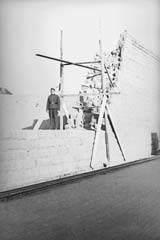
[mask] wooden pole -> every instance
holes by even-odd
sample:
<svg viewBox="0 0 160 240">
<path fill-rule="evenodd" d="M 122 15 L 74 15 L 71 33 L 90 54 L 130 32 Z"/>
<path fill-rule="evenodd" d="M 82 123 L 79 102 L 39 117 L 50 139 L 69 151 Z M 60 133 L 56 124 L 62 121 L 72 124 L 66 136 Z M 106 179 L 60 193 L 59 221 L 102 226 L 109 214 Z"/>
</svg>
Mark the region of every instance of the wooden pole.
<svg viewBox="0 0 160 240">
<path fill-rule="evenodd" d="M 106 89 L 105 76 L 105 70 L 104 57 L 102 45 L 102 36 L 101 27 L 101 23 L 100 21 L 99 31 L 100 29 L 100 34 L 99 47 L 100 51 L 101 63 L 101 77 L 102 85 L 102 89 L 104 96 L 106 93 L 105 94 Z M 106 157 L 108 161 L 110 160 L 109 147 L 108 137 L 107 126 L 107 122 L 108 118 L 107 117 L 107 113 L 105 109 L 104 113 L 105 123 L 105 136 L 106 152 Z M 107 97 L 106 99 L 106 105 L 107 103 Z"/>
<path fill-rule="evenodd" d="M 105 73 L 107 73 L 109 81 L 110 81 L 112 88 L 114 86 L 111 79 L 108 71 L 106 66 L 104 64 L 105 69 Z"/>
<path fill-rule="evenodd" d="M 104 60 L 102 48 L 102 43 L 100 39 L 99 41 L 100 54 L 101 58 L 101 76 L 102 90 L 104 93 L 105 88 L 104 73 Z"/>
<path fill-rule="evenodd" d="M 91 61 L 87 62 L 77 62 L 74 64 L 87 64 L 100 63 L 100 61 Z M 65 66 L 70 65 L 74 65 L 71 63 L 66 63 L 64 64 Z"/>
<path fill-rule="evenodd" d="M 63 94 L 63 97 L 69 97 L 82 96 L 86 96 L 84 97 L 89 96 L 103 96 L 103 94 L 101 93 L 80 93 L 78 94 Z M 114 95 L 115 94 L 116 95 L 121 93 L 119 92 L 115 92 L 117 91 L 113 92 L 110 92 L 110 95 Z"/>
<path fill-rule="evenodd" d="M 115 137 L 120 150 L 124 161 L 126 161 L 122 148 L 117 134 L 114 126 L 113 121 L 110 115 L 109 110 L 106 104 L 106 109 L 107 115 L 109 122 L 110 125 L 112 130 Z"/>
<path fill-rule="evenodd" d="M 96 68 L 84 65 L 77 63 L 76 63 L 69 61 L 64 60 L 57 58 L 44 55 L 40 54 L 36 54 L 34 55 L 40 57 L 45 58 L 51 60 L 53 60 L 63 63 L 69 64 L 80 67 L 93 70 L 96 71 L 101 72 L 101 70 Z"/>
<path fill-rule="evenodd" d="M 105 110 L 106 102 L 107 99 L 105 95 L 104 95 L 101 107 L 99 116 L 98 121 L 98 123 L 96 131 L 94 138 L 92 150 L 90 165 L 91 168 L 93 168 L 92 165 L 92 163 L 95 159 L 97 151 L 99 138 L 100 136 L 101 129 L 102 123 L 103 118 Z"/>
<path fill-rule="evenodd" d="M 95 134 L 93 145 L 91 159 L 90 163 L 90 167 L 93 169 L 92 163 L 95 159 L 97 151 L 99 139 L 100 137 L 101 128 L 104 115 L 105 115 L 105 126 L 106 124 L 105 132 L 106 130 L 105 134 L 106 150 L 106 157 L 109 161 L 109 148 L 108 141 L 107 124 L 107 116 L 105 108 L 107 103 L 107 98 L 105 92 L 105 85 L 104 68 L 104 59 L 102 47 L 101 34 L 101 32 L 100 33 L 99 48 L 100 52 L 101 62 L 101 80 L 102 82 L 101 87 L 102 85 L 103 98 L 100 113 L 99 115 L 97 128 Z M 101 31 L 101 29 L 99 30 Z"/>
<path fill-rule="evenodd" d="M 105 108 L 105 136 L 106 150 L 106 156 L 108 160 L 109 161 L 110 161 L 110 157 L 109 146 L 109 141 L 107 127 L 107 112 Z"/>
<path fill-rule="evenodd" d="M 64 68 L 63 70 L 64 67 L 62 61 L 60 64 L 60 129 L 63 130 L 63 100 L 64 80 L 63 72 Z M 61 29 L 60 36 L 60 59 L 63 60 L 63 32 Z"/>
</svg>

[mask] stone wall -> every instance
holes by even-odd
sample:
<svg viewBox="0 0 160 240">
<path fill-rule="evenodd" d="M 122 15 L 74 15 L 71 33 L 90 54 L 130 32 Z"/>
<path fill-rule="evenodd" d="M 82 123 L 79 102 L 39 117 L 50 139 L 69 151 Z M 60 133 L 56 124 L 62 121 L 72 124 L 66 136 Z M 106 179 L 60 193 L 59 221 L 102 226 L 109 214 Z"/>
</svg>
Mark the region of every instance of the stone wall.
<svg viewBox="0 0 160 240">
<path fill-rule="evenodd" d="M 160 95 L 160 59 L 152 53 L 144 48 L 132 37 L 127 33 L 125 33 L 124 38 L 123 47 L 121 68 L 119 72 L 117 84 L 117 89 L 121 93 L 118 95 L 112 95 L 110 107 L 110 111 L 123 149 L 126 157 L 127 161 L 130 161 L 141 158 L 148 157 L 151 155 L 151 133 L 159 133 L 160 131 L 159 111 Z M 110 143 L 111 158 L 118 159 L 118 153 Z M 109 128 L 110 139 L 111 143 L 113 141 L 110 130 Z"/>
<path fill-rule="evenodd" d="M 41 120 L 40 129 L 49 129 L 49 117 L 47 112 L 46 114 L 46 107 L 47 97 L 49 96 L 44 96 L 22 95 L 0 95 L 0 130 L 1 132 L 9 130 L 33 129 L 36 123 L 39 119 Z M 79 98 L 75 96 L 70 96 L 72 97 L 66 97 L 64 98 L 65 102 L 68 112 L 74 116 L 77 112 L 77 111 L 74 107 L 78 106 L 78 100 Z M 65 117 L 65 113 L 63 112 L 63 113 Z"/>
<path fill-rule="evenodd" d="M 1 133 L 0 138 L 0 192 L 3 191 L 20 187 L 42 182 L 64 177 L 70 175 L 77 174 L 82 172 L 91 171 L 90 164 L 92 148 L 93 144 L 94 132 L 85 130 L 68 130 L 64 131 L 58 130 L 42 130 L 8 131 Z M 96 168 L 102 168 L 105 161 L 105 151 L 104 132 L 101 132 L 100 150 L 97 154 L 97 159 Z"/>
</svg>

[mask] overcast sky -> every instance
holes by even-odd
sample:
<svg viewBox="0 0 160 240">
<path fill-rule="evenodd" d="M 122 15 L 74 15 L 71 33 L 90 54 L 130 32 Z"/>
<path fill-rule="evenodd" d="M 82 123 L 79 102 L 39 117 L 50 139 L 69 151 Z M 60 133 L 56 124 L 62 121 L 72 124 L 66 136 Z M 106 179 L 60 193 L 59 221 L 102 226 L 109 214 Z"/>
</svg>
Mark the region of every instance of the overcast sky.
<svg viewBox="0 0 160 240">
<path fill-rule="evenodd" d="M 36 53 L 57 57 L 60 57 L 60 30 L 63 29 L 64 35 L 64 58 L 69 60 L 78 61 L 86 61 L 91 60 L 94 55 L 98 50 L 99 26 L 99 19 L 101 18 L 102 31 L 103 37 L 103 47 L 104 51 L 110 51 L 115 48 L 119 38 L 120 33 L 126 30 L 147 48 L 160 55 L 159 41 L 160 27 L 159 15 L 160 11 L 160 4 L 158 0 L 107 0 L 102 1 L 94 0 L 90 1 L 62 0 L 57 1 L 51 0 L 46 1 L 34 0 L 19 1 L 14 0 L 10 1 L 0 1 L 0 72 L 0 87 L 5 87 L 15 94 L 47 94 L 50 87 L 56 86 L 59 81 L 59 64 L 56 62 L 36 57 Z M 86 75 L 87 71 L 79 68 L 68 66 L 65 70 L 65 92 L 77 92 Z"/>
</svg>

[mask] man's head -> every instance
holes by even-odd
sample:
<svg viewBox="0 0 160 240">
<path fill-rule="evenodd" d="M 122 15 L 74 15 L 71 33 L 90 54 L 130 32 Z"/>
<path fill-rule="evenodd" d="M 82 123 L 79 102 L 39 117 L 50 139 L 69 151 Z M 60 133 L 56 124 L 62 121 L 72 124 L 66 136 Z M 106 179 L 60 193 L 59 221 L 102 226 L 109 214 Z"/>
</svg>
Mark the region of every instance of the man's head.
<svg viewBox="0 0 160 240">
<path fill-rule="evenodd" d="M 53 88 L 50 89 L 51 94 L 55 94 L 55 89 Z"/>
</svg>

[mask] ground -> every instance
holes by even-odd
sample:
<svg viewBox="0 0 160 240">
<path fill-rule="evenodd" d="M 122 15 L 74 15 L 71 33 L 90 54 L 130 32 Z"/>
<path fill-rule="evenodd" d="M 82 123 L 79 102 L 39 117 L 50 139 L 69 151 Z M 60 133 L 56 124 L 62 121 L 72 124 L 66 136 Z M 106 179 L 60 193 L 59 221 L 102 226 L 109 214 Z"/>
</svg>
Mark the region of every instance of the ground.
<svg viewBox="0 0 160 240">
<path fill-rule="evenodd" d="M 52 239 L 61 240 L 69 240 L 73 239 L 80 240 L 91 239 L 100 240 L 104 239 L 115 240 L 156 240 L 160 239 L 160 230 L 159 226 L 160 218 L 160 191 L 159 187 L 160 175 L 160 159 L 153 161 L 144 163 L 117 170 L 109 173 L 95 176 L 64 185 L 51 188 L 42 192 L 26 196 L 22 196 L 18 198 L 5 202 L 0 202 L 0 239 L 3 240 L 33 240 L 48 240 Z"/>
</svg>

